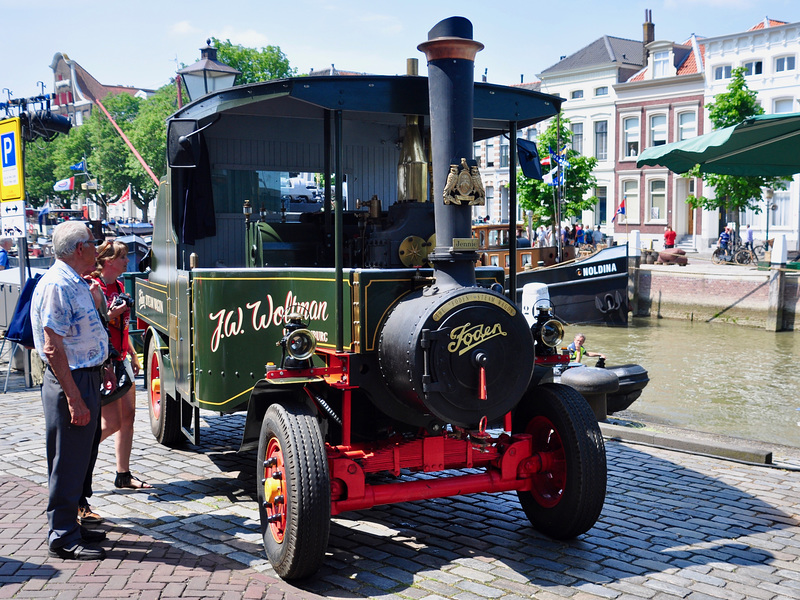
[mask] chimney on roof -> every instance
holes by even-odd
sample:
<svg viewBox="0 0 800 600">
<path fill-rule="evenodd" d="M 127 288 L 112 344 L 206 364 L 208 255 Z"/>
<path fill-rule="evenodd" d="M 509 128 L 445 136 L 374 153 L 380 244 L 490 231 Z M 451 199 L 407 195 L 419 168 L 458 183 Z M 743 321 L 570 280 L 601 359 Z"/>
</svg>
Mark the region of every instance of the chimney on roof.
<svg viewBox="0 0 800 600">
<path fill-rule="evenodd" d="M 643 24 L 643 49 L 642 66 L 646 67 L 648 63 L 648 54 L 647 45 L 655 40 L 654 31 L 655 27 L 652 21 L 652 13 L 651 9 L 645 9 L 645 21 Z"/>
</svg>

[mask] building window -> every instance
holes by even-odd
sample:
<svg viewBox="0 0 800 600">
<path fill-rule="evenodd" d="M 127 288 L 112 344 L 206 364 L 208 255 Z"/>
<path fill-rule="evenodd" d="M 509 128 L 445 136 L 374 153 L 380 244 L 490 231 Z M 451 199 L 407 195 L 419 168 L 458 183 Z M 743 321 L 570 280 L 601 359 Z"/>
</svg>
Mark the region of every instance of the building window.
<svg viewBox="0 0 800 600">
<path fill-rule="evenodd" d="M 604 225 L 607 221 L 607 186 L 599 186 L 595 188 L 595 195 L 598 199 L 595 212 L 595 225 Z"/>
<path fill-rule="evenodd" d="M 608 87 L 606 86 L 602 86 L 595 89 L 595 96 L 604 96 L 608 95 Z"/>
<path fill-rule="evenodd" d="M 639 193 L 637 180 L 628 180 L 623 182 L 623 199 L 625 202 L 625 214 L 618 217 L 617 221 L 629 223 L 639 223 Z"/>
<path fill-rule="evenodd" d="M 580 154 L 583 154 L 583 123 L 574 123 L 571 125 L 572 135 L 572 149 Z"/>
<path fill-rule="evenodd" d="M 666 222 L 666 184 L 664 180 L 651 180 L 649 187 L 649 221 L 655 221 Z"/>
<path fill-rule="evenodd" d="M 623 120 L 623 133 L 624 137 L 623 150 L 623 154 L 626 158 L 638 156 L 639 148 L 639 117 L 628 117 Z"/>
<path fill-rule="evenodd" d="M 607 160 L 607 121 L 599 121 L 594 123 L 594 156 L 599 160 Z"/>
<path fill-rule="evenodd" d="M 785 113 L 789 113 L 793 112 L 794 101 L 791 97 L 786 99 L 776 99 L 774 102 L 774 114 Z"/>
<path fill-rule="evenodd" d="M 650 117 L 650 146 L 657 146 L 666 144 L 667 138 L 667 128 L 666 115 L 654 115 Z"/>
<path fill-rule="evenodd" d="M 493 140 L 488 140 L 486 143 L 486 158 L 485 163 L 487 168 L 490 167 L 494 167 L 494 149 Z"/>
<path fill-rule="evenodd" d="M 696 114 L 692 112 L 685 112 L 678 115 L 678 139 L 682 140 L 696 137 L 697 133 L 696 124 Z"/>
<path fill-rule="evenodd" d="M 730 79 L 731 75 L 732 67 L 728 65 L 721 66 L 715 67 L 714 72 L 714 79 L 717 80 Z"/>
<path fill-rule="evenodd" d="M 500 168 L 507 168 L 509 165 L 509 140 L 504 136 L 500 136 Z"/>
<path fill-rule="evenodd" d="M 745 70 L 744 74 L 745 76 L 758 75 L 762 74 L 762 61 L 752 61 L 746 62 L 743 66 Z"/>
<path fill-rule="evenodd" d="M 481 154 L 481 144 L 479 143 L 474 143 L 473 148 L 473 158 L 475 159 L 479 166 L 481 166 L 481 159 L 480 161 Z"/>
<path fill-rule="evenodd" d="M 669 67 L 669 51 L 663 51 L 654 53 L 653 60 L 653 78 L 661 78 L 670 75 L 668 67 Z"/>
<path fill-rule="evenodd" d="M 774 193 L 772 202 L 775 209 L 769 211 L 770 227 L 779 227 L 788 226 L 790 222 L 791 204 L 790 192 L 786 190 L 779 191 L 777 189 Z"/>
<path fill-rule="evenodd" d="M 571 99 L 582 99 L 584 96 L 583 90 L 575 90 L 571 92 Z"/>
<path fill-rule="evenodd" d="M 775 71 L 778 72 L 790 71 L 795 70 L 795 56 L 786 56 L 777 58 L 775 64 Z"/>
</svg>

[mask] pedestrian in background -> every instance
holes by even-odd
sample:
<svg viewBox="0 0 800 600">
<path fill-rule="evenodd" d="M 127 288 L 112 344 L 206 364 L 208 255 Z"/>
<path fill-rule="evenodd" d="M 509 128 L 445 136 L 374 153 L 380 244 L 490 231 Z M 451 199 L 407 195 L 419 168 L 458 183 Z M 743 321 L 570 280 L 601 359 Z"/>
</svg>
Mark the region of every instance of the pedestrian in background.
<svg viewBox="0 0 800 600">
<path fill-rule="evenodd" d="M 6 270 L 9 266 L 9 252 L 13 244 L 12 238 L 8 237 L 0 238 L 0 270 Z"/>
<path fill-rule="evenodd" d="M 96 260 L 95 240 L 83 222 L 67 221 L 54 228 L 52 240 L 56 261 L 40 280 L 34 292 L 30 314 L 33 328 L 35 348 L 46 365 L 41 392 L 45 419 L 49 498 L 47 510 L 49 555 L 66 559 L 93 560 L 105 558 L 105 550 L 92 544 L 105 540 L 105 532 L 88 530 L 78 523 L 78 506 L 85 477 L 90 468 L 95 435 L 99 434 L 100 390 L 103 379 L 103 367 L 108 354 L 108 336 L 101 321 L 89 284 L 83 277 L 93 270 Z"/>
<path fill-rule="evenodd" d="M 746 226 L 745 237 L 745 245 L 751 252 L 754 251 L 754 233 L 749 224 Z"/>
<path fill-rule="evenodd" d="M 664 237 L 664 245 L 665 249 L 668 248 L 675 248 L 676 232 L 668 225 L 665 230 Z"/>
<path fill-rule="evenodd" d="M 592 241 L 596 249 L 603 241 L 604 236 L 600 228 L 599 224 L 592 233 Z"/>
</svg>

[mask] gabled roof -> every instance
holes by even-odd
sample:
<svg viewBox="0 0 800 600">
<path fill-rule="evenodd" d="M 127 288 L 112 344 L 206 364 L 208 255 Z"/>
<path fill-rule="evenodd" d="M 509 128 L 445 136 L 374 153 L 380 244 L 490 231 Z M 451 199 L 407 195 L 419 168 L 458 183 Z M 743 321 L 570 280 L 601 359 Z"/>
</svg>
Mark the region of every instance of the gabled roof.
<svg viewBox="0 0 800 600">
<path fill-rule="evenodd" d="M 788 24 L 788 22 L 771 19 L 765 16 L 765 19 L 749 29 L 748 31 L 751 31 Z"/>
<path fill-rule="evenodd" d="M 704 46 L 697 39 L 694 35 L 684 44 L 673 44 L 672 46 L 677 76 L 696 74 L 702 72 L 704 61 Z M 626 81 L 626 83 L 645 81 L 649 68 L 650 67 L 646 66 Z"/>
<path fill-rule="evenodd" d="M 89 100 L 95 104 L 98 100 L 102 101 L 108 94 L 120 94 L 124 93 L 135 97 L 140 92 L 144 92 L 148 95 L 154 94 L 155 90 L 125 86 L 113 85 L 106 85 L 102 84 L 77 62 L 71 59 L 64 53 L 56 53 L 50 66 L 54 71 L 60 59 L 63 60 L 70 68 L 74 92 L 80 98 Z"/>
<path fill-rule="evenodd" d="M 609 36 L 603 36 L 571 55 L 566 57 L 555 64 L 542 71 L 541 75 L 551 75 L 563 72 L 595 66 L 611 65 L 624 66 L 631 68 L 642 67 L 643 42 Z"/>
</svg>

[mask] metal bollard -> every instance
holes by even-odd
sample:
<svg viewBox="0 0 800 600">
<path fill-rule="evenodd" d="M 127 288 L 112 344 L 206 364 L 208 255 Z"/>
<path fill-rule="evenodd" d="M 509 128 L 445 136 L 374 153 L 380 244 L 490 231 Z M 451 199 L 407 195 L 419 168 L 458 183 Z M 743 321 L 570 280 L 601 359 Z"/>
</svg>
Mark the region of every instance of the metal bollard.
<svg viewBox="0 0 800 600">
<path fill-rule="evenodd" d="M 605 421 L 607 417 L 607 394 L 617 391 L 619 387 L 619 379 L 616 373 L 601 368 L 589 367 L 580 367 L 566 370 L 561 376 L 561 383 L 573 388 L 584 397 L 592 409 L 598 421 Z"/>
</svg>

